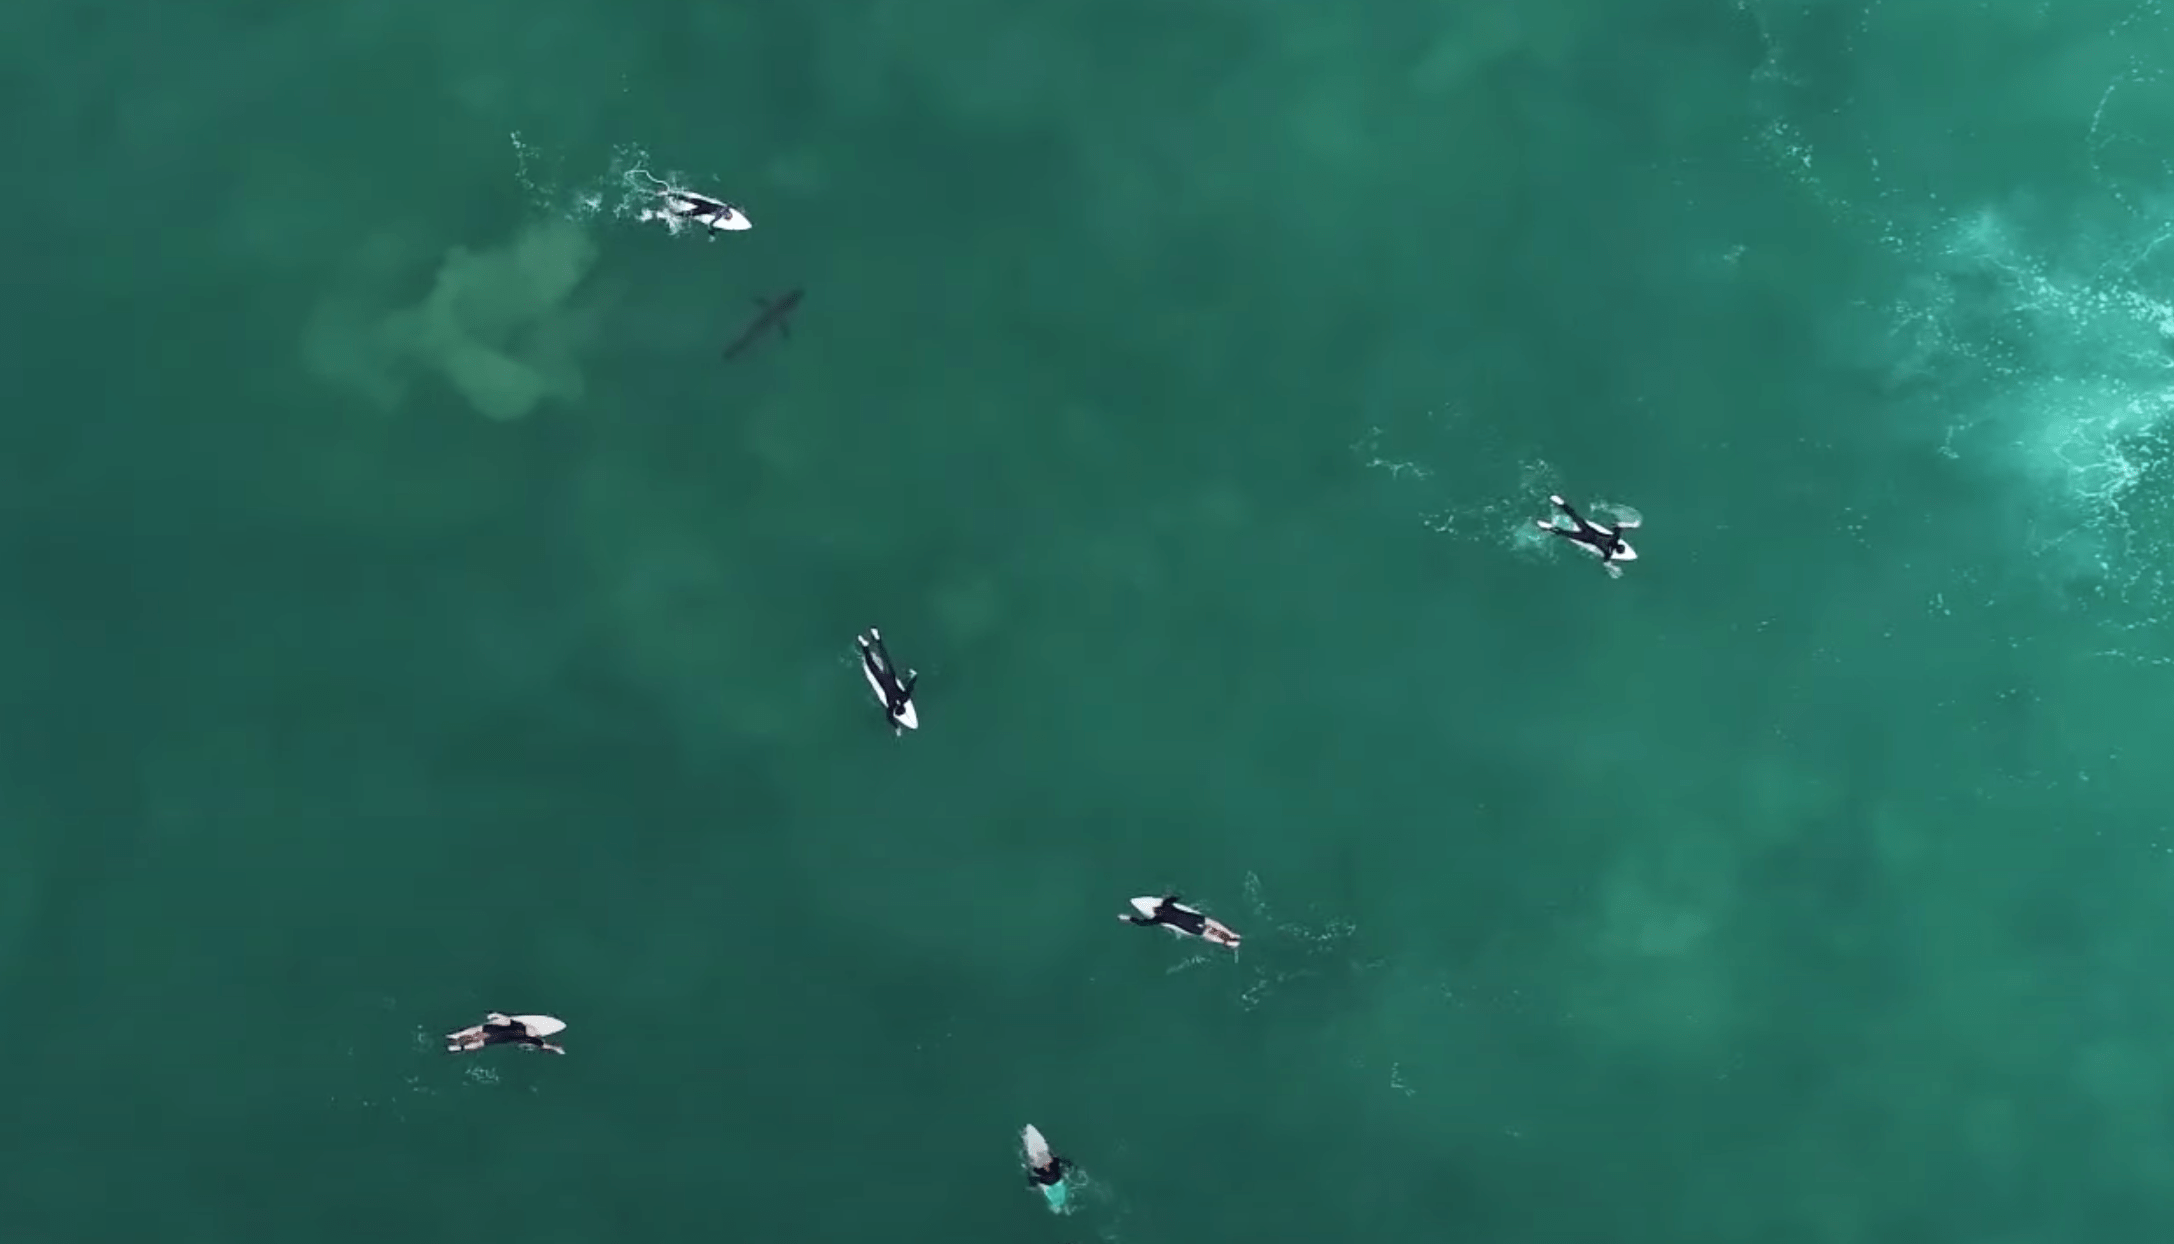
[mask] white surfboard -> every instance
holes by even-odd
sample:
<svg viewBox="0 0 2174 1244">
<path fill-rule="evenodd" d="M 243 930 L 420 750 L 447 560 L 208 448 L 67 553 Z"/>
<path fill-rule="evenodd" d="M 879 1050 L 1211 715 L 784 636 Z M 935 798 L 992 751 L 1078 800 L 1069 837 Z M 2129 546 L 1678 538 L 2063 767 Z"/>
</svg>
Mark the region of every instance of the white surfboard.
<svg viewBox="0 0 2174 1244">
<path fill-rule="evenodd" d="M 1613 562 L 1627 562 L 1637 560 L 1637 553 L 1625 538 L 1618 552 L 1609 560 Z M 1573 532 L 1577 529 L 1572 525 L 1561 524 L 1553 520 L 1536 521 L 1536 526 L 1544 531 L 1561 532 Z M 1601 550 L 1588 543 L 1572 539 L 1571 543 L 1591 555 L 1601 556 Z M 1604 530 L 1611 530 L 1599 524 L 1594 525 Z M 1613 529 L 1619 536 L 1623 528 Z"/>
<path fill-rule="evenodd" d="M 753 228 L 751 219 L 734 205 L 688 192 L 660 190 L 656 194 L 669 206 L 670 210 L 653 208 L 639 212 L 638 221 L 661 221 L 675 232 L 684 225 L 699 224 L 713 231 L 746 231 Z M 697 206 L 722 208 L 721 212 L 707 218 L 698 218 L 685 214 Z"/>
<path fill-rule="evenodd" d="M 567 1026 L 565 1022 L 555 1017 L 546 1015 L 517 1015 L 510 1017 L 515 1021 L 521 1023 L 531 1035 L 538 1037 L 547 1037 L 563 1031 Z"/>
<path fill-rule="evenodd" d="M 1206 925 L 1202 933 L 1195 933 L 1184 928 L 1169 924 L 1161 924 L 1160 927 L 1181 938 L 1201 938 L 1226 946 L 1231 944 L 1213 935 L 1213 924 Z M 1136 897 L 1130 900 L 1130 904 L 1142 917 L 1153 920 L 1161 903 L 1161 899 L 1150 897 Z M 1174 909 L 1201 916 L 1204 921 L 1208 919 L 1205 914 L 1185 903 L 1173 903 Z"/>
<path fill-rule="evenodd" d="M 1051 1151 L 1044 1137 L 1034 1125 L 1029 1124 L 1021 1131 L 1021 1139 L 1024 1150 L 1030 1164 L 1036 1167 L 1046 1166 L 1052 1159 Z"/>
</svg>

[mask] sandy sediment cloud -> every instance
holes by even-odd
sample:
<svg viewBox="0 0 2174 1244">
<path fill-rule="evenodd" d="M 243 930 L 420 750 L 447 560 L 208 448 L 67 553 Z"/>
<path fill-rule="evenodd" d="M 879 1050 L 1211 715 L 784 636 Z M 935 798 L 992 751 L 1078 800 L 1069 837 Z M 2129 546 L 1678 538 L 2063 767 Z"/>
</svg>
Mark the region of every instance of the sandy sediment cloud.
<svg viewBox="0 0 2174 1244">
<path fill-rule="evenodd" d="M 444 254 L 429 292 L 416 304 L 401 306 L 347 293 L 329 298 L 313 316 L 305 334 L 304 355 L 312 371 L 389 409 L 403 403 L 417 377 L 435 373 L 487 418 L 504 421 L 522 418 L 548 400 L 577 401 L 585 388 L 576 355 L 587 334 L 587 316 L 570 302 L 593 268 L 597 247 L 580 225 L 560 219 L 533 222 L 500 247 L 477 250 L 457 245 Z"/>
</svg>

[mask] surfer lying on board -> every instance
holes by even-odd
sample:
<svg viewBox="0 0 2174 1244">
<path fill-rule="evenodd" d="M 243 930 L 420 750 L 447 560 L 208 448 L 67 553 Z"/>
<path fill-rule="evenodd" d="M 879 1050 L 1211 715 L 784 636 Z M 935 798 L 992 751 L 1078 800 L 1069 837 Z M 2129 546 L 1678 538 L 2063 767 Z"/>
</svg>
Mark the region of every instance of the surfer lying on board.
<svg viewBox="0 0 2174 1244">
<path fill-rule="evenodd" d="M 1179 935 L 1202 938 L 1234 950 L 1240 948 L 1241 936 L 1222 923 L 1183 903 L 1181 897 L 1173 894 L 1158 898 L 1136 897 L 1129 901 L 1133 911 L 1119 914 L 1119 919 L 1138 926 L 1162 926 Z"/>
<path fill-rule="evenodd" d="M 865 677 L 897 735 L 918 727 L 917 713 L 912 698 L 918 674 L 910 668 L 902 682 L 898 677 L 878 630 L 872 627 L 864 634 L 857 637 Z"/>
<path fill-rule="evenodd" d="M 1027 1163 L 1027 1177 L 1029 1185 L 1041 1191 L 1052 1212 L 1061 1213 L 1066 1209 L 1069 1193 L 1065 1180 L 1073 1169 L 1073 1164 L 1067 1159 L 1053 1152 L 1038 1129 L 1030 1124 L 1023 1129 L 1021 1136 Z"/>
<path fill-rule="evenodd" d="M 1637 520 L 1621 521 L 1612 529 L 1590 522 L 1559 496 L 1550 496 L 1550 502 L 1569 523 L 1565 526 L 1553 520 L 1538 521 L 1537 525 L 1541 530 L 1568 540 L 1599 556 L 1610 576 L 1620 576 L 1621 570 L 1617 563 L 1635 560 L 1636 554 L 1623 535 L 1623 531 L 1637 527 Z"/>
<path fill-rule="evenodd" d="M 734 205 L 705 195 L 679 188 L 649 177 L 661 206 L 643 211 L 637 219 L 644 221 L 663 221 L 676 231 L 680 224 L 700 224 L 706 227 L 711 241 L 719 231 L 745 231 L 753 228 L 750 219 Z"/>
<path fill-rule="evenodd" d="M 490 1045 L 511 1044 L 531 1047 L 562 1055 L 567 1051 L 543 1038 L 564 1030 L 566 1025 L 555 1017 L 540 1015 L 509 1016 L 493 1012 L 488 1014 L 484 1023 L 447 1034 L 448 1052 L 472 1052 Z"/>
</svg>

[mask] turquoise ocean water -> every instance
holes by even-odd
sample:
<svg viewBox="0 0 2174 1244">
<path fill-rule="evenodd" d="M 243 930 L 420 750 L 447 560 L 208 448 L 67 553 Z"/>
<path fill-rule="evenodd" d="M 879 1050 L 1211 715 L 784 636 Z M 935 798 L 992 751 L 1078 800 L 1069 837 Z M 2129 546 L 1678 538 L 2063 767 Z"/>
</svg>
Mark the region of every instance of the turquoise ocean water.
<svg viewBox="0 0 2174 1244">
<path fill-rule="evenodd" d="M 197 4 L 124 8 L 26 0 L 0 12 L 7 389 L 0 445 L 0 1238 L 12 1244 L 634 1240 L 1620 1244 L 2149 1241 L 2174 1229 L 2174 782 L 2154 760 L 2174 705 L 2174 454 L 2174 20 L 2155 2 L 1396 0 L 1349 6 L 1230 0 Z M 1529 532 L 1551 491 L 1642 511 L 1641 560 L 1619 581 Z M 629 219 L 636 168 L 739 202 L 757 228 L 710 244 Z M 872 623 L 922 675 L 920 733 L 893 739 L 865 700 L 850 641 Z M 1247 934 L 1235 960 L 1114 922 L 1126 898 L 1173 887 Z M 438 1036 L 494 1008 L 564 1016 L 569 1056 L 443 1054 Z M 1015 1135 L 1031 1121 L 1084 1171 L 1073 1215 L 1053 1218 L 1019 1176 Z M 792 339 L 719 360 L 760 296 L 806 290 Z"/>
</svg>

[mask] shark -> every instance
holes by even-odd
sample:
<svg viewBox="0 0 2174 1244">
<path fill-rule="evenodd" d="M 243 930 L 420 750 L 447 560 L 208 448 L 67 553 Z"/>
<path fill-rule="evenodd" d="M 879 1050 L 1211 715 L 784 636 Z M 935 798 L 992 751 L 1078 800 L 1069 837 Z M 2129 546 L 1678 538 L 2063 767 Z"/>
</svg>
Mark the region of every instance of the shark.
<svg viewBox="0 0 2174 1244">
<path fill-rule="evenodd" d="M 727 360 L 737 358 L 755 344 L 766 331 L 774 330 L 780 338 L 790 339 L 789 318 L 801 301 L 804 291 L 798 287 L 777 298 L 762 297 L 755 300 L 759 311 L 738 336 L 724 348 L 723 357 Z"/>
</svg>

